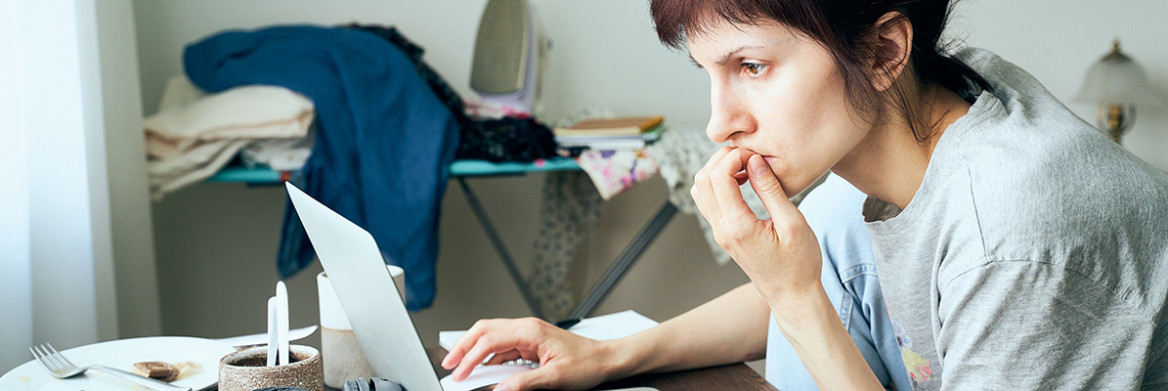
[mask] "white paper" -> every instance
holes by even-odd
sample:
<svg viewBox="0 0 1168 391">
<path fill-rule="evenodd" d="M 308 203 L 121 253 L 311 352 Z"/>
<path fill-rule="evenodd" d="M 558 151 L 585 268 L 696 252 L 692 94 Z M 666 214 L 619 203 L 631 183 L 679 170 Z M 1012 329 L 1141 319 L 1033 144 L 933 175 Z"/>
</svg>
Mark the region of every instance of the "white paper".
<svg viewBox="0 0 1168 391">
<path fill-rule="evenodd" d="M 659 323 L 632 310 L 626 311 L 585 319 L 568 329 L 578 335 L 597 340 L 609 340 L 623 338 L 655 326 Z"/>
<path fill-rule="evenodd" d="M 587 338 L 598 340 L 608 340 L 622 338 L 655 326 L 657 322 L 642 315 L 633 310 L 627 310 L 621 312 L 590 318 L 583 319 L 568 330 L 574 333 Z M 466 330 L 440 331 L 439 336 L 439 344 L 448 351 L 452 349 L 455 343 L 465 334 Z"/>
<path fill-rule="evenodd" d="M 269 344 L 268 333 L 257 333 L 253 334 L 217 339 L 212 339 L 222 344 L 235 347 L 245 347 Z M 305 338 L 313 334 L 318 329 L 316 325 L 309 326 L 290 330 L 289 341 L 295 341 Z"/>
</svg>

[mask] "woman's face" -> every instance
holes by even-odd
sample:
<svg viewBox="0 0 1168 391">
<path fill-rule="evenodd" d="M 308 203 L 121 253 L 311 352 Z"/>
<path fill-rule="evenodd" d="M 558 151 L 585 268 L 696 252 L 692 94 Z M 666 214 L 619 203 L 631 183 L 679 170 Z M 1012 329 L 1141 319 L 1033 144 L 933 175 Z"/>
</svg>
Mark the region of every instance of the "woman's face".
<svg viewBox="0 0 1168 391">
<path fill-rule="evenodd" d="M 712 116 L 707 128 L 708 137 L 718 143 L 729 142 L 731 146 L 746 149 L 763 156 L 781 182 L 788 196 L 798 194 L 855 148 L 868 132 L 870 125 L 850 109 L 843 78 L 830 53 L 816 42 L 777 22 L 754 25 L 738 25 L 723 21 L 710 25 L 688 41 L 690 55 L 696 63 L 707 71 L 711 80 Z"/>
</svg>

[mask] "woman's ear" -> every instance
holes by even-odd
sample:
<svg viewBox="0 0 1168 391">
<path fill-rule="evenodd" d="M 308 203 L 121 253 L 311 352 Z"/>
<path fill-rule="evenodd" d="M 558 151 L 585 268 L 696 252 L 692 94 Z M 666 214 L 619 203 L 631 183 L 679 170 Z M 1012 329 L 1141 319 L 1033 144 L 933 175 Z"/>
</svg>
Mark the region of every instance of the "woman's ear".
<svg viewBox="0 0 1168 391">
<path fill-rule="evenodd" d="M 872 27 L 872 56 L 869 70 L 874 89 L 882 92 L 891 87 L 909 64 L 909 58 L 912 50 L 913 30 L 911 22 L 902 14 L 898 12 L 890 12 L 883 15 Z"/>
</svg>

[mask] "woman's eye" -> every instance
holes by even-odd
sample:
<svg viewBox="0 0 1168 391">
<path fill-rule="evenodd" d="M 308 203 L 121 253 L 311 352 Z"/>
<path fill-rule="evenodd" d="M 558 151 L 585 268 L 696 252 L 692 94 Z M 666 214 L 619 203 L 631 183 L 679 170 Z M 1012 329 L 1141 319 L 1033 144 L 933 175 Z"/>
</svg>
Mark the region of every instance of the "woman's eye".
<svg viewBox="0 0 1168 391">
<path fill-rule="evenodd" d="M 746 72 L 752 76 L 759 76 L 766 69 L 766 65 L 755 63 L 746 62 L 742 63 L 742 67 Z"/>
</svg>

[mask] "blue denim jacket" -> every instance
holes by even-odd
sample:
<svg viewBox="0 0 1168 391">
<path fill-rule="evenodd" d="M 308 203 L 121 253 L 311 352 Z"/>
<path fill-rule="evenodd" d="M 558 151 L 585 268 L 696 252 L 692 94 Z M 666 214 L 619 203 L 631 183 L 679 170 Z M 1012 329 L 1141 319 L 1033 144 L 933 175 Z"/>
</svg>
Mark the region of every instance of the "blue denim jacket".
<svg viewBox="0 0 1168 391">
<path fill-rule="evenodd" d="M 809 193 L 798 207 L 817 236 L 823 255 L 822 283 L 842 322 L 861 353 L 877 377 L 887 389 L 911 390 L 912 386 L 905 368 L 879 285 L 868 231 L 864 224 L 861 212 L 866 196 L 844 180 L 832 174 L 820 185 Z M 817 386 L 791 345 L 779 330 L 772 315 L 770 322 L 766 361 L 766 380 L 782 390 L 816 390 Z"/>
</svg>

